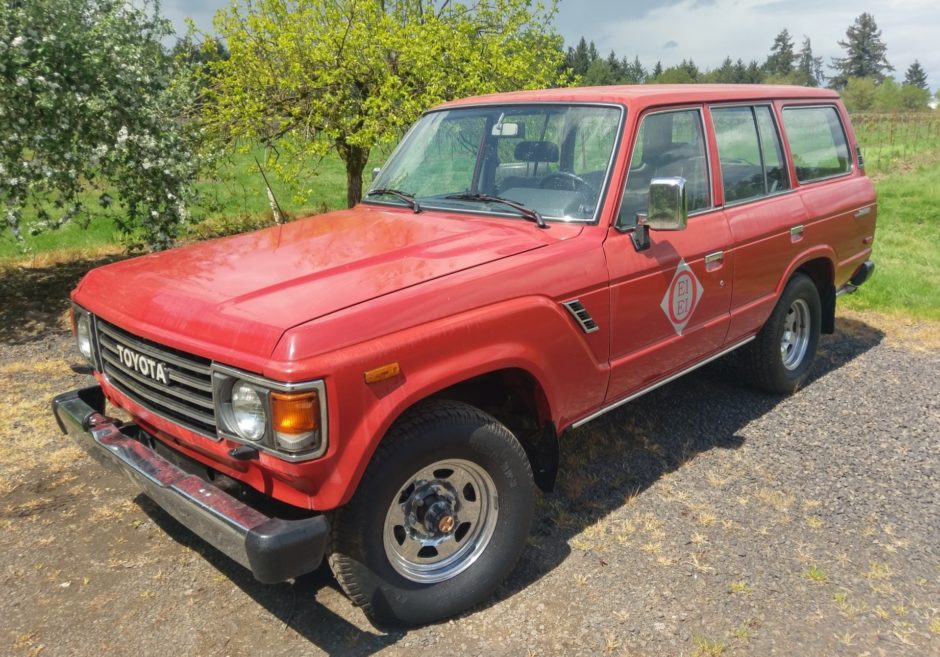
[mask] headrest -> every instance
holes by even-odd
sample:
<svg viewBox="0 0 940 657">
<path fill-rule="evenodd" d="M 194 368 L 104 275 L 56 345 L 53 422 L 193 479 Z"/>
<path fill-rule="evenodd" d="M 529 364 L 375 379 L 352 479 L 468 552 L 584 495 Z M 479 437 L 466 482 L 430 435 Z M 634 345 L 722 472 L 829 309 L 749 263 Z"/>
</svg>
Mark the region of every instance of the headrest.
<svg viewBox="0 0 940 657">
<path fill-rule="evenodd" d="M 521 141 L 515 146 L 514 156 L 517 161 L 534 162 L 557 162 L 559 159 L 559 147 L 554 143 L 546 141 Z"/>
</svg>

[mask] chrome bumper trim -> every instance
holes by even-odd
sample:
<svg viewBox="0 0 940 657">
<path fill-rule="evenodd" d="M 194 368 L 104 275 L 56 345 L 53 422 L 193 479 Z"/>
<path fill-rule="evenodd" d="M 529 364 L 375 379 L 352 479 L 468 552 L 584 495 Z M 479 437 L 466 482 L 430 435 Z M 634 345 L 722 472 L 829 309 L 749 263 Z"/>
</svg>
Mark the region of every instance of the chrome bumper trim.
<svg viewBox="0 0 940 657">
<path fill-rule="evenodd" d="M 179 468 L 133 437 L 123 433 L 117 422 L 104 416 L 104 397 L 100 387 L 95 386 L 59 395 L 53 401 L 53 411 L 60 428 L 74 439 L 95 459 L 124 473 L 149 497 L 179 522 L 232 559 L 252 571 L 259 581 L 271 583 L 282 581 L 315 570 L 322 560 L 329 532 L 329 523 L 323 515 L 297 520 L 271 518 L 250 507 L 208 482 Z"/>
</svg>

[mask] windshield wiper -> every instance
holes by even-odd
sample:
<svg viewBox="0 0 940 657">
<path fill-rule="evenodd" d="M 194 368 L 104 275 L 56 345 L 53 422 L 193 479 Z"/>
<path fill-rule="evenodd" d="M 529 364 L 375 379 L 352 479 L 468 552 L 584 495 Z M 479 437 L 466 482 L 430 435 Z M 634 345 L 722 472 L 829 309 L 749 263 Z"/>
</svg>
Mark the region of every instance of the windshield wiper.
<svg viewBox="0 0 940 657">
<path fill-rule="evenodd" d="M 414 213 L 420 213 L 422 209 L 420 205 L 413 195 L 396 189 L 388 188 L 379 188 L 367 192 L 366 196 L 391 195 L 399 198 L 404 201 L 413 209 Z"/>
<path fill-rule="evenodd" d="M 517 211 L 525 218 L 534 222 L 541 228 L 548 228 L 541 214 L 537 211 L 513 200 L 481 193 L 460 193 L 444 196 L 447 199 L 482 202 L 490 202 L 499 203 L 511 207 Z"/>
</svg>

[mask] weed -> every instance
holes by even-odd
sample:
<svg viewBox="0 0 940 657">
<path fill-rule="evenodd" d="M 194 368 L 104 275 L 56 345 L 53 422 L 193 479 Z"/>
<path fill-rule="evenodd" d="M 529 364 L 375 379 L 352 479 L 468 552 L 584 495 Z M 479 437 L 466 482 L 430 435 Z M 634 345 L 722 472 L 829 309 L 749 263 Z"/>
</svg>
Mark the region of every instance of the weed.
<svg viewBox="0 0 940 657">
<path fill-rule="evenodd" d="M 825 526 L 824 521 L 817 516 L 813 515 L 806 517 L 806 523 L 810 528 L 815 529 L 819 529 Z"/>
<path fill-rule="evenodd" d="M 717 640 L 711 640 L 705 637 L 696 637 L 695 640 L 697 648 L 693 655 L 696 657 L 718 657 L 724 653 L 726 646 L 724 642 Z"/>
<path fill-rule="evenodd" d="M 892 572 L 886 564 L 879 562 L 870 562 L 869 569 L 865 576 L 870 580 L 882 580 L 890 578 Z"/>
<path fill-rule="evenodd" d="M 829 578 L 827 574 L 821 569 L 815 565 L 813 565 L 804 572 L 804 577 L 815 583 L 823 583 L 828 582 Z"/>
<path fill-rule="evenodd" d="M 605 636 L 605 641 L 604 652 L 607 654 L 611 654 L 620 647 L 622 643 L 615 635 L 611 633 L 607 633 Z"/>
<path fill-rule="evenodd" d="M 743 581 L 737 581 L 729 584 L 729 592 L 737 594 L 744 594 L 751 593 L 752 589 L 747 582 Z"/>
</svg>

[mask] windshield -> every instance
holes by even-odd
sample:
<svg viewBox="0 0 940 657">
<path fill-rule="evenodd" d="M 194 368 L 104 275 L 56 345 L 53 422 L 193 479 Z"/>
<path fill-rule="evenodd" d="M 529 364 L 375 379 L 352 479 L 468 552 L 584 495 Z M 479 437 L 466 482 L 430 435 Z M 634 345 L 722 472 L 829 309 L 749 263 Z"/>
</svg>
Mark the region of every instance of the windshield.
<svg viewBox="0 0 940 657">
<path fill-rule="evenodd" d="M 548 220 L 589 221 L 594 219 L 605 186 L 620 125 L 621 111 L 618 107 L 554 104 L 478 106 L 430 112 L 419 119 L 373 182 L 371 190 L 393 190 L 411 196 L 421 207 L 520 216 L 518 211 L 489 197 L 507 199 L 534 211 Z M 406 205 L 405 200 L 386 193 L 367 194 L 367 202 Z"/>
</svg>

